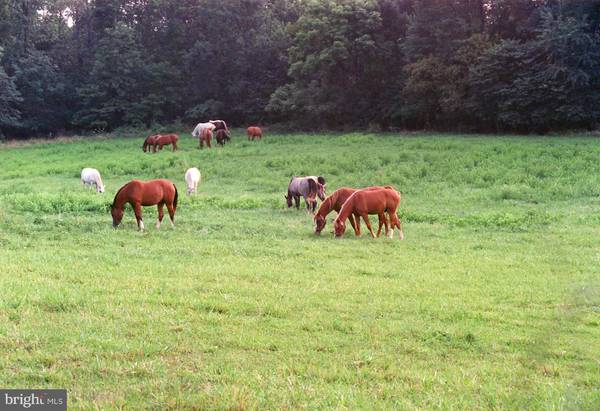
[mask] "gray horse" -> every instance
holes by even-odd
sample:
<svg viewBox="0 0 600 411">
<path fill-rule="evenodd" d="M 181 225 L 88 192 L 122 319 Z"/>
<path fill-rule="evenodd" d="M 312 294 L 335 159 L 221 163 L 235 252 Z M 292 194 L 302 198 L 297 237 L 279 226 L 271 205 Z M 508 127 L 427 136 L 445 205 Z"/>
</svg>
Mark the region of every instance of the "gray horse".
<svg viewBox="0 0 600 411">
<path fill-rule="evenodd" d="M 325 198 L 325 187 L 326 183 L 324 178 L 320 176 L 307 176 L 305 177 L 292 177 L 292 178 L 288 186 L 288 193 L 284 196 L 287 202 L 288 208 L 292 207 L 292 200 L 294 200 L 297 209 L 299 210 L 300 196 L 304 197 L 307 209 L 313 213 L 315 212 L 317 204 L 316 196 L 318 196 L 322 202 Z"/>
</svg>

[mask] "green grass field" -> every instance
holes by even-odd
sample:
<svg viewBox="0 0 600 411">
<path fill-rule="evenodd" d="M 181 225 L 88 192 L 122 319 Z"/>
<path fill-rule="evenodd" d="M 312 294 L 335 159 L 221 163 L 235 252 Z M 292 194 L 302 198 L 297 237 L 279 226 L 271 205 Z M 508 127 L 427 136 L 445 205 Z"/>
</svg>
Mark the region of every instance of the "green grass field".
<svg viewBox="0 0 600 411">
<path fill-rule="evenodd" d="M 140 148 L 144 135 L 0 147 L 0 388 L 67 388 L 70 409 L 499 409 L 588 410 L 600 409 L 600 140 L 582 137 L 557 138 L 368 134 L 265 135 L 263 141 L 251 143 L 237 130 L 229 147 L 200 151 L 189 134 L 182 135 L 180 151 L 144 155 Z M 286 207 L 283 196 L 291 175 L 325 175 L 329 194 L 337 187 L 392 184 L 404 193 L 400 209 L 406 240 L 352 236 L 350 228 L 342 240 L 332 239 L 332 213 L 322 236 L 314 237 L 311 215 Z M 159 232 L 154 227 L 156 207 L 143 209 L 147 231 L 138 233 L 130 207 L 119 229 L 112 229 L 109 206 L 117 189 L 132 178 L 173 179 L 181 192 L 175 230 L 165 223 Z M 102 196 L 79 185 L 79 171 L 85 166 L 99 168 L 107 186 Z M 204 177 L 197 196 L 185 196 L 184 171 L 196 165 Z"/>
</svg>

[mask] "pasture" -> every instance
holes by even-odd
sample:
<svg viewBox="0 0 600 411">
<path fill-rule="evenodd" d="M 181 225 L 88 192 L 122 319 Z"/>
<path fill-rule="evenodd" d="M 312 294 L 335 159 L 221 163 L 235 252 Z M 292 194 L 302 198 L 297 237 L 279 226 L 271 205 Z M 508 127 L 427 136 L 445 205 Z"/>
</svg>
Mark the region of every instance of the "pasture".
<svg viewBox="0 0 600 411">
<path fill-rule="evenodd" d="M 421 134 L 266 134 L 262 141 L 248 142 L 243 131 L 234 129 L 231 145 L 199 151 L 196 139 L 182 131 L 178 150 L 145 155 L 140 149 L 145 132 L 97 139 L 0 146 L 0 388 L 67 388 L 70 409 L 529 409 L 599 409 L 600 397 L 600 140 L 582 137 L 497 137 Z M 333 212 L 321 237 L 314 236 L 311 215 L 285 206 L 284 194 L 291 175 L 325 175 L 328 193 L 341 186 L 393 185 L 404 193 L 400 209 L 406 240 L 354 236 L 350 228 L 339 241 L 331 237 Z M 169 178 L 176 183 L 180 196 L 173 230 L 168 223 L 155 230 L 156 206 L 143 209 L 146 232 L 138 233 L 132 210 L 128 207 L 120 229 L 113 229 L 109 206 L 117 189 L 131 179 Z M 103 195 L 80 185 L 79 176 L 82 167 L 99 169 L 107 189 Z M 195 196 L 185 196 L 184 171 L 195 165 L 202 171 L 202 181 Z"/>
</svg>

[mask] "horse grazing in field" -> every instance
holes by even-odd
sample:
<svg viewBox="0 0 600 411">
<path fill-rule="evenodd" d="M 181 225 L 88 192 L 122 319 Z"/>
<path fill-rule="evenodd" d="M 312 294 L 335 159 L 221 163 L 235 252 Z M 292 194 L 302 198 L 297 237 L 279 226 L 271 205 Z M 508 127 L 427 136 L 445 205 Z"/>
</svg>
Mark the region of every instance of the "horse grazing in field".
<svg viewBox="0 0 600 411">
<path fill-rule="evenodd" d="M 288 193 L 284 196 L 287 202 L 288 208 L 292 207 L 292 200 L 294 200 L 297 209 L 299 209 L 300 196 L 304 197 L 307 209 L 308 210 L 313 213 L 315 212 L 317 203 L 316 199 L 317 195 L 321 200 L 325 200 L 325 187 L 326 183 L 324 178 L 320 176 L 308 176 L 306 177 L 292 177 L 288 186 Z"/>
<path fill-rule="evenodd" d="M 252 126 L 247 128 L 247 134 L 249 142 L 250 140 L 254 141 L 255 138 L 260 139 L 262 138 L 262 130 L 258 127 L 254 126 Z"/>
<path fill-rule="evenodd" d="M 221 120 L 209 120 L 209 123 L 213 124 L 215 127 L 215 131 L 221 130 L 225 130 L 225 131 L 229 137 L 230 133 L 225 121 Z"/>
<path fill-rule="evenodd" d="M 198 169 L 194 167 L 195 168 L 190 168 L 186 171 L 185 175 L 185 179 L 187 186 L 187 194 L 190 195 L 197 192 L 197 187 L 201 180 L 201 174 Z"/>
<path fill-rule="evenodd" d="M 209 120 L 208 122 L 202 123 L 198 123 L 191 133 L 193 137 L 199 137 L 203 129 L 210 129 L 210 131 L 214 131 L 222 129 L 226 131 L 228 135 L 230 134 L 226 124 L 223 120 Z"/>
<path fill-rule="evenodd" d="M 199 140 L 199 148 L 202 149 L 204 145 L 205 143 L 209 149 L 210 147 L 211 149 L 212 131 L 212 130 L 208 128 L 205 128 L 200 131 Z"/>
<path fill-rule="evenodd" d="M 149 135 L 145 140 L 142 147 L 144 153 L 145 152 L 151 152 L 152 148 L 153 148 L 155 143 L 154 144 L 155 138 L 159 135 Z"/>
<path fill-rule="evenodd" d="M 384 220 L 386 231 L 386 236 L 392 239 L 394 228 L 398 228 L 400 240 L 404 238 L 400 221 L 396 215 L 396 211 L 400 203 L 401 195 L 394 188 L 376 188 L 375 187 L 356 191 L 350 196 L 343 205 L 337 217 L 334 221 L 334 233 L 336 237 L 341 237 L 345 231 L 345 221 L 352 213 L 357 221 L 362 216 L 373 238 L 375 236 L 368 217 L 369 214 L 378 214 L 380 221 Z M 386 211 L 389 218 L 389 223 L 385 216 Z"/>
<path fill-rule="evenodd" d="M 119 225 L 123 217 L 125 205 L 128 203 L 133 207 L 139 231 L 144 231 L 144 226 L 142 218 L 142 206 L 146 206 L 157 205 L 158 211 L 158 219 L 155 227 L 159 229 L 164 215 L 163 206 L 166 204 L 169 214 L 171 225 L 174 226 L 174 217 L 177 206 L 178 194 L 176 186 L 170 181 L 165 179 L 159 179 L 147 181 L 133 180 L 121 187 L 116 194 L 111 207 L 111 211 L 113 222 L 115 228 Z"/>
<path fill-rule="evenodd" d="M 334 210 L 339 214 L 342 206 L 345 202 L 357 189 L 342 187 L 326 198 L 322 203 L 314 217 L 315 227 L 315 234 L 320 234 L 326 224 L 326 217 L 330 212 Z M 348 218 L 357 236 L 360 235 L 360 219 L 355 220 L 354 215 L 351 214 Z M 378 238 L 385 221 L 380 218 L 379 217 L 379 225 L 377 235 Z M 367 190 L 388 188 L 393 189 L 393 187 L 389 186 L 382 187 L 378 186 L 370 187 Z"/>
<path fill-rule="evenodd" d="M 93 168 L 84 168 L 81 172 L 81 182 L 85 187 L 85 185 L 96 186 L 97 193 L 103 193 L 105 188 L 105 187 L 101 178 L 99 171 Z"/>
<path fill-rule="evenodd" d="M 154 139 L 153 152 L 156 152 L 158 146 L 158 150 L 162 150 L 163 146 L 167 145 L 172 144 L 173 148 L 172 150 L 173 152 L 177 150 L 177 144 L 179 137 L 177 134 L 167 134 L 163 135 L 159 134 L 160 135 L 156 135 Z"/>
<path fill-rule="evenodd" d="M 223 146 L 225 142 L 230 141 L 230 136 L 227 130 L 223 129 L 218 129 L 215 133 L 215 138 L 217 142 L 217 144 Z"/>
</svg>

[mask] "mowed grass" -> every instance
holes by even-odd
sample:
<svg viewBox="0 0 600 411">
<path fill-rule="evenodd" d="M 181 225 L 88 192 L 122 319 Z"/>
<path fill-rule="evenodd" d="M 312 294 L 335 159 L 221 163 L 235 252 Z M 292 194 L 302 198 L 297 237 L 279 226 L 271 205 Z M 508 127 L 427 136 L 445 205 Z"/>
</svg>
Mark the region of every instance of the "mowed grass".
<svg viewBox="0 0 600 411">
<path fill-rule="evenodd" d="M 0 377 L 0 388 L 67 388 L 72 409 L 600 409 L 600 140 L 582 137 L 554 138 L 371 134 L 265 134 L 263 141 L 249 143 L 238 129 L 227 147 L 200 151 L 189 134 L 182 135 L 180 152 L 141 153 L 142 134 L 99 139 L 0 147 Z M 351 228 L 341 240 L 331 238 L 333 213 L 322 236 L 314 236 L 311 216 L 302 210 L 286 209 L 284 195 L 290 175 L 325 175 L 329 194 L 337 187 L 392 184 L 404 193 L 400 211 L 407 240 L 352 236 Z M 143 209 L 147 232 L 138 233 L 130 207 L 119 230 L 112 229 L 109 206 L 117 189 L 130 179 L 171 178 L 180 190 L 175 230 L 167 223 L 155 230 L 156 207 Z M 102 196 L 78 183 L 82 167 L 98 167 L 107 185 Z M 204 178 L 196 197 L 185 196 L 184 170 L 193 165 L 200 169 Z"/>
</svg>

